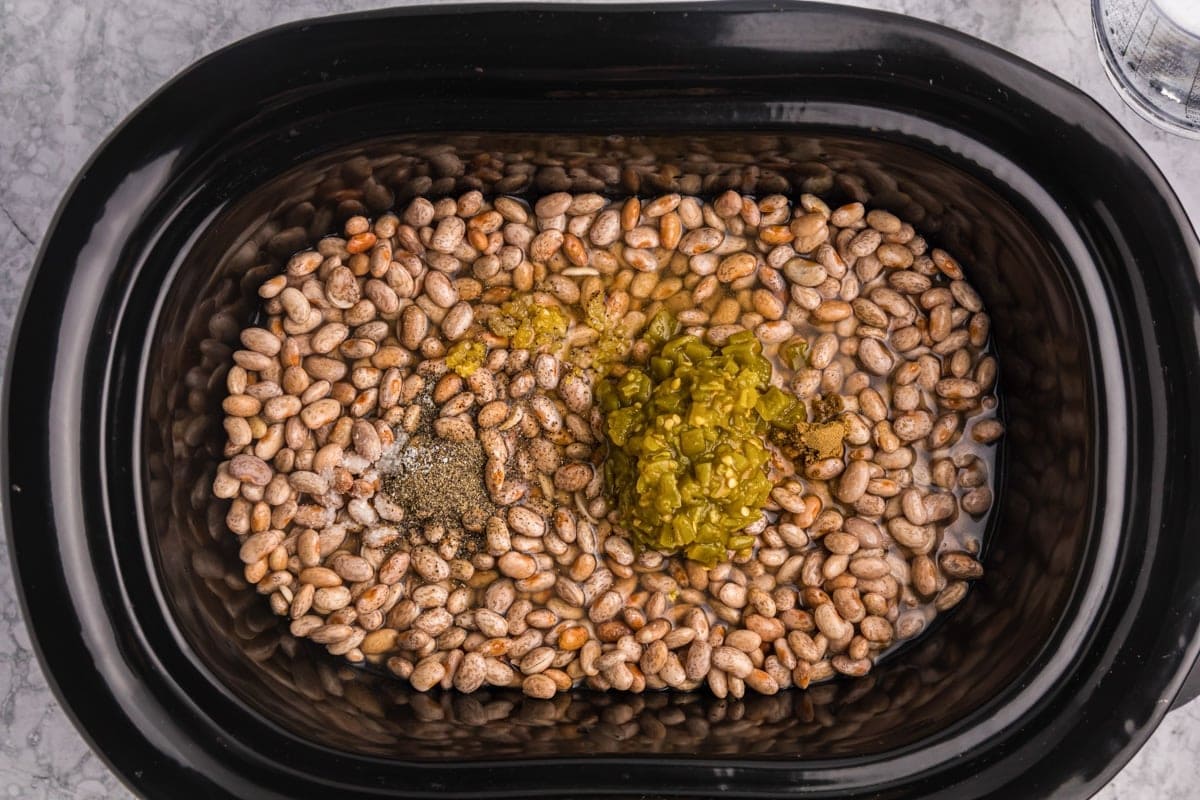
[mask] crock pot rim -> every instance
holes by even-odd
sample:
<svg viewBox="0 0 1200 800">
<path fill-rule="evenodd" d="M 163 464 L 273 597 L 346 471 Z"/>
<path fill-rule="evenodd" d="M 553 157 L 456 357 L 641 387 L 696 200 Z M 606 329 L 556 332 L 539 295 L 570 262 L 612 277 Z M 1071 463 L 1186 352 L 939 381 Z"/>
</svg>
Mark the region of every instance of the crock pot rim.
<svg viewBox="0 0 1200 800">
<path fill-rule="evenodd" d="M 256 35 L 209 56 L 177 77 L 130 116 L 130 120 L 149 115 L 165 95 L 178 88 L 186 78 L 217 62 L 234 50 L 246 48 L 264 39 L 289 31 L 349 23 L 356 20 L 384 18 L 414 14 L 447 15 L 466 10 L 479 13 L 502 11 L 533 10 L 555 15 L 589 13 L 615 14 L 632 12 L 645 13 L 654 12 L 727 13 L 742 12 L 755 13 L 778 10 L 778 6 L 713 4 L 704 6 L 669 5 L 663 6 L 572 6 L 562 7 L 550 5 L 491 6 L 420 8 L 362 13 L 291 24 Z M 51 528 L 63 509 L 54 509 L 52 498 L 38 496 L 43 487 L 27 483 L 11 484 L 10 479 L 26 473 L 23 468 L 13 469 L 14 450 L 10 449 L 5 453 L 3 468 L 4 481 L 11 500 L 5 510 L 9 527 L 14 566 L 19 568 L 18 578 L 22 603 L 28 618 L 37 619 L 39 615 L 31 612 L 30 596 L 44 576 L 57 573 L 58 565 L 32 563 L 34 554 L 27 555 L 18 540 L 20 536 L 12 523 L 19 517 L 28 525 L 37 520 Z M 35 323 L 30 319 L 31 308 L 35 305 L 35 294 L 45 281 L 47 259 L 62 236 L 60 229 L 64 224 L 64 213 L 81 192 L 96 191 L 95 185 L 87 185 L 88 180 L 97 180 L 90 172 L 108 154 L 117 149 L 117 143 L 129 127 L 128 121 L 115 131 L 101 147 L 68 193 L 52 225 L 39 255 L 34 277 L 30 281 L 22 307 L 21 322 L 14 340 L 10 359 L 4 411 L 10 433 L 10 443 L 21 441 L 28 443 L 28 437 L 16 435 L 25 431 L 14 431 L 15 421 L 12 416 L 12 389 L 17 383 L 17 374 L 27 375 L 27 371 L 17 372 L 23 365 L 21 359 L 21 345 L 38 332 L 28 333 L 25 329 L 31 324 L 44 324 L 46 319 Z M 818 11 L 825 13 L 849 13 L 881 19 L 933 39 L 946 39 L 968 44 L 975 49 L 986 49 L 993 56 L 1031 72 L 1044 81 L 1053 81 L 1061 89 L 1070 86 L 999 51 L 982 45 L 969 38 L 935 26 L 880 12 L 851 11 L 837 6 L 807 6 L 782 6 L 787 12 L 800 14 Z M 48 663 L 47 648 L 43 641 L 45 634 L 34 628 L 33 633 L 39 657 L 47 668 L 48 679 L 76 723 L 94 745 L 98 745 L 95 735 L 87 732 L 95 729 L 83 723 L 66 699 L 72 695 L 69 676 L 64 680 L 57 677 L 65 665 L 59 662 L 57 675 L 53 663 Z M 1129 142 L 1141 157 L 1146 174 L 1162 187 L 1164 203 L 1171 208 L 1174 218 L 1187 224 L 1177 201 L 1153 166 L 1136 145 Z M 1196 644 L 1193 640 L 1185 650 L 1175 654 L 1178 668 L 1177 673 L 1168 684 L 1168 689 L 1178 686 L 1196 652 Z M 175 761 L 174 770 L 188 760 L 183 754 L 166 752 L 170 748 L 161 742 L 158 751 L 159 768 L 172 769 L 170 761 Z M 103 642 L 87 640 L 97 629 L 81 632 L 80 646 L 104 658 L 106 649 Z M 135 786 L 151 786 L 138 776 L 136 781 L 131 779 L 132 769 L 128 762 L 112 764 L 121 776 Z M 97 608 L 80 607 L 80 598 L 71 597 L 76 604 L 73 614 L 81 620 L 96 614 Z M 1183 231 L 1184 246 L 1193 256 L 1193 263 L 1197 263 L 1195 239 L 1189 231 Z M 1146 737 L 1161 713 L 1137 730 L 1130 740 Z M 116 704 L 112 711 L 119 716 L 137 716 L 135 711 Z M 47 407 L 50 412 L 68 410 L 52 403 Z M 117 644 L 122 651 L 133 643 L 127 641 Z M 771 769 L 770 765 L 754 763 L 755 768 Z M 51 380 L 42 384 L 48 392 L 51 388 Z M 96 748 L 104 756 L 103 742 Z M 588 763 L 604 763 L 599 758 Z M 1117 764 L 1106 772 L 1116 772 Z M 27 377 L 22 379 L 22 386 L 27 385 Z M 77 552 L 73 556 L 77 558 L 85 554 Z M 1190 300 L 1194 302 L 1194 285 Z M 694 769 L 698 764 L 687 762 Z M 60 525 L 57 529 L 62 536 L 63 531 Z M 153 699 L 147 694 L 148 705 Z M 71 431 L 59 431 L 60 436 Z M 93 711 L 91 719 L 98 718 Z M 118 631 L 118 641 L 123 633 Z"/>
</svg>

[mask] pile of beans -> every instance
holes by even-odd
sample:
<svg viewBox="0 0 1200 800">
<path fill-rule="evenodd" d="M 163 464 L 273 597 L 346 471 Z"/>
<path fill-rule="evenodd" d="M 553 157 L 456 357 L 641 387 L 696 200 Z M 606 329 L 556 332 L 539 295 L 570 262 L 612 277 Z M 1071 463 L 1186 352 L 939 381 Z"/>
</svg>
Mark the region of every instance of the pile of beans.
<svg viewBox="0 0 1200 800">
<path fill-rule="evenodd" d="M 470 192 L 456 199 L 414 200 L 400 214 L 346 219 L 342 235 L 323 238 L 261 285 L 262 319 L 242 331 L 223 404 L 228 443 L 212 491 L 230 502 L 226 523 L 239 540 L 245 576 L 300 636 L 352 661 L 380 664 L 418 689 L 512 687 L 543 699 L 582 683 L 601 690 L 709 689 L 719 696 L 774 692 L 840 675 L 862 676 L 888 647 L 919 634 L 936 614 L 957 605 L 983 569 L 976 557 L 991 500 L 991 447 L 1003 434 L 994 394 L 998 365 L 988 349 L 990 320 L 957 262 L 892 214 L 853 203 L 832 209 L 814 195 L 750 198 L 728 191 L 709 202 L 676 194 L 614 202 L 598 194 L 550 193 L 533 204 Z M 838 395 L 846 433 L 843 457 L 796 464 L 775 458 L 770 503 L 748 531 L 758 537 L 755 550 L 709 569 L 677 557 L 635 551 L 618 526 L 604 487 L 602 417 L 593 400 L 596 375 L 569 362 L 599 336 L 588 325 L 572 325 L 561 348 L 516 349 L 485 325 L 504 303 L 523 294 L 579 318 L 588 301 L 601 296 L 606 316 L 630 342 L 659 308 L 669 309 L 686 330 L 717 346 L 740 330 L 752 330 L 775 362 L 773 381 L 805 401 Z M 385 491 L 388 461 L 426 424 L 434 436 L 452 442 L 479 442 L 488 505 L 463 512 L 460 525 L 421 521 Z M 465 378 L 447 368 L 446 351 L 464 340 L 488 345 L 483 365 Z M 799 337 L 806 345 L 807 363 L 793 371 L 774 356 Z M 630 361 L 650 355 L 635 343 Z"/>
</svg>

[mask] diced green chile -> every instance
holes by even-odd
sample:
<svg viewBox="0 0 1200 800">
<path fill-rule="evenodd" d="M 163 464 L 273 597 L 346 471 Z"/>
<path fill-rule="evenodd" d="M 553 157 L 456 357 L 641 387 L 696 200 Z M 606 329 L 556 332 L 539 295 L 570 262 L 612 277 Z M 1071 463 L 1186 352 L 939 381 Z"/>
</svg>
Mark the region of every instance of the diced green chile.
<svg viewBox="0 0 1200 800">
<path fill-rule="evenodd" d="M 644 368 L 630 368 L 621 378 L 599 383 L 596 396 L 605 415 L 604 430 L 610 444 L 605 476 L 616 503 L 619 521 L 639 546 L 671 553 L 682 551 L 691 559 L 710 566 L 725 558 L 728 552 L 749 549 L 755 539 L 741 532 L 758 518 L 772 487 L 766 471 L 769 454 L 763 438 L 772 423 L 792 424 L 804 418 L 804 406 L 794 397 L 770 385 L 771 365 L 762 355 L 762 344 L 748 331 L 735 334 L 717 353 L 691 334 L 672 337 L 677 327 L 669 317 L 656 316 L 649 324 L 647 341 L 662 345 Z"/>
</svg>

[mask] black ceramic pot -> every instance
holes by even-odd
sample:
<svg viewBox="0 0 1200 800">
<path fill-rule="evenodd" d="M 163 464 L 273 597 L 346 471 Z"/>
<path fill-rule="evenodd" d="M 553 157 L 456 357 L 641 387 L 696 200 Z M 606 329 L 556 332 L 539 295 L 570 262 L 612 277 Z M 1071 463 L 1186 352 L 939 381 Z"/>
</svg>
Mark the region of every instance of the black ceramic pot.
<svg viewBox="0 0 1200 800">
<path fill-rule="evenodd" d="M 24 608 L 49 680 L 86 738 L 132 788 L 156 797 L 548 796 L 613 794 L 847 797 L 1084 797 L 1104 784 L 1146 740 L 1178 694 L 1200 648 L 1200 459 L 1197 242 L 1173 193 L 1144 152 L 1101 108 L 1070 86 L 1005 53 L 953 32 L 897 16 L 817 5 L 420 7 L 291 25 L 248 39 L 198 63 L 142 106 L 100 149 L 68 194 L 48 235 L 25 304 L 7 380 L 5 505 Z M 732 186 L 748 192 L 810 192 L 891 208 L 962 259 L 992 312 L 1009 424 L 983 581 L 949 619 L 864 679 L 727 703 L 702 694 L 626 697 L 580 693 L 546 702 L 495 693 L 426 696 L 320 656 L 290 638 L 232 564 L 220 506 L 207 497 L 221 442 L 218 400 L 236 331 L 253 313 L 253 288 L 306 236 L 327 231 L 350 212 L 476 188 L 533 195 L 552 189 L 712 193 Z M 520 161 L 535 165 L 524 173 L 495 166 Z"/>
</svg>

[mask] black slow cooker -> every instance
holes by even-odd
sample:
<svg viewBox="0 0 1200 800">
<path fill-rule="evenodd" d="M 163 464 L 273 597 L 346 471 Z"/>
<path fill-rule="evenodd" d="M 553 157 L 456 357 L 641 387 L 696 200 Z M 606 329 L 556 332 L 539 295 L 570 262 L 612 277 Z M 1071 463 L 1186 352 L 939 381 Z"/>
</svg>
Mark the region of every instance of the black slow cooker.
<svg viewBox="0 0 1200 800">
<path fill-rule="evenodd" d="M 345 797 L 683 795 L 847 797 L 1085 797 L 1110 779 L 1149 736 L 1180 692 L 1200 650 L 1200 426 L 1195 411 L 1200 389 L 1200 249 L 1177 199 L 1148 157 L 1103 109 L 1066 83 L 983 43 L 909 18 L 821 5 L 743 4 L 658 6 L 444 6 L 335 17 L 277 28 L 206 57 L 147 101 L 102 146 L 72 187 L 47 236 L 24 305 L 6 385 L 5 509 L 25 612 L 51 684 L 89 742 L 134 790 L 151 797 Z M 370 210 L 475 189 L 532 196 L 562 188 L 611 193 L 813 192 L 891 209 L 962 260 L 993 314 L 1008 429 L 983 581 L 947 620 L 863 678 L 734 702 L 699 693 L 632 696 L 578 692 L 546 701 L 500 692 L 425 694 L 314 652 L 289 636 L 231 564 L 233 540 L 208 489 L 221 449 L 219 398 L 235 332 L 254 314 L 254 289 L 304 237 L 332 229 L 353 201 Z M 488 167 L 507 158 L 533 165 L 518 174 Z"/>
</svg>

